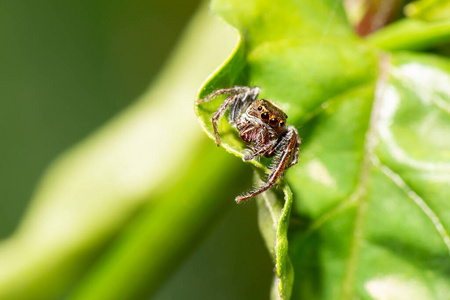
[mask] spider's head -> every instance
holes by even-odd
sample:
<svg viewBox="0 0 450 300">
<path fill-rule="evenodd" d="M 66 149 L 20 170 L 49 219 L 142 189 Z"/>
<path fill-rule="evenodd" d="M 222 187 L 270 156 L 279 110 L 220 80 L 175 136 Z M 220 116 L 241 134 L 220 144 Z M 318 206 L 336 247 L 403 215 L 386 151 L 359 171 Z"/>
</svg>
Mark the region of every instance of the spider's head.
<svg viewBox="0 0 450 300">
<path fill-rule="evenodd" d="M 279 134 L 283 133 L 286 129 L 286 123 L 287 115 L 278 107 L 270 101 L 262 99 L 252 102 L 252 103 L 247 110 L 247 113 L 252 116 L 257 117 L 272 128 Z"/>
</svg>

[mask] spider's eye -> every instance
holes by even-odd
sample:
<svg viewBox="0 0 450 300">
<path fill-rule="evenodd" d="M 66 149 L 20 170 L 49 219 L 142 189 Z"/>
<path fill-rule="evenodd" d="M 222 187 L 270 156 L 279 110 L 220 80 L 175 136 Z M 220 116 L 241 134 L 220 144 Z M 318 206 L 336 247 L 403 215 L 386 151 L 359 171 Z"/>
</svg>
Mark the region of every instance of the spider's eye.
<svg viewBox="0 0 450 300">
<path fill-rule="evenodd" d="M 268 112 L 263 112 L 261 115 L 261 119 L 266 120 L 268 120 L 270 116 Z"/>
<path fill-rule="evenodd" d="M 271 120 L 270 118 L 269 124 L 274 126 L 278 124 L 278 119 L 276 118 L 272 118 Z"/>
<path fill-rule="evenodd" d="M 282 127 L 286 124 L 285 123 L 284 121 L 280 121 L 279 126 Z"/>
<path fill-rule="evenodd" d="M 262 106 L 258 106 L 257 110 L 258 108 L 258 111 L 260 111 L 262 110 Z"/>
</svg>

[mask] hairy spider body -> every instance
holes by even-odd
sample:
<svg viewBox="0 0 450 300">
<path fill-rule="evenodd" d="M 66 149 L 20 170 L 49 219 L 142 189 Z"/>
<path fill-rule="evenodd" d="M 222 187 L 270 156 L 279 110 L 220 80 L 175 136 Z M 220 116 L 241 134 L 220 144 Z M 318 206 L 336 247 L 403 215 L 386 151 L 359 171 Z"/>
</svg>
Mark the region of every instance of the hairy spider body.
<svg viewBox="0 0 450 300">
<path fill-rule="evenodd" d="M 274 157 L 274 163 L 271 169 L 266 183 L 257 189 L 246 194 L 236 197 L 236 202 L 240 202 L 253 197 L 271 188 L 282 175 L 284 170 L 294 165 L 298 162 L 298 158 L 300 139 L 297 131 L 294 126 L 286 126 L 287 115 L 277 106 L 270 101 L 263 99 L 257 100 L 257 97 L 261 90 L 257 87 L 252 87 L 236 86 L 236 87 L 218 90 L 211 94 L 207 97 L 198 101 L 197 104 L 207 102 L 219 95 L 224 94 L 229 94 L 230 96 L 226 98 L 219 108 L 213 115 L 211 120 L 213 125 L 217 145 L 220 146 L 220 136 L 218 132 L 217 125 L 218 120 L 222 117 L 226 110 L 230 108 L 229 122 L 236 127 L 242 140 L 247 143 L 252 152 L 242 157 L 245 162 L 259 156 Z"/>
</svg>

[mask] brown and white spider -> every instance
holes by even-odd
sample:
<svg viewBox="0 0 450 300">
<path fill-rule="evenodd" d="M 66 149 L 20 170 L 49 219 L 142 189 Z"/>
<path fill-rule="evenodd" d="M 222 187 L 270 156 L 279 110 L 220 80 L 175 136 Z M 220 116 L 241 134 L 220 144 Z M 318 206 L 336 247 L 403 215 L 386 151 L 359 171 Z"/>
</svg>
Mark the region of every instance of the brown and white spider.
<svg viewBox="0 0 450 300">
<path fill-rule="evenodd" d="M 253 197 L 271 188 L 282 175 L 284 170 L 294 165 L 298 162 L 300 139 L 297 131 L 294 126 L 286 126 L 287 115 L 278 107 L 270 101 L 262 99 L 258 100 L 256 99 L 261 90 L 257 87 L 236 86 L 231 88 L 219 89 L 203 99 L 198 100 L 197 104 L 207 102 L 219 95 L 226 94 L 230 95 L 224 101 L 213 115 L 211 120 L 213 125 L 217 145 L 219 146 L 221 142 L 217 126 L 217 122 L 223 115 L 228 108 L 230 109 L 229 118 L 229 123 L 236 127 L 242 140 L 247 143 L 252 152 L 243 157 L 243 161 L 248 161 L 260 156 L 271 157 L 275 157 L 266 183 L 257 189 L 246 194 L 236 197 L 236 202 L 240 202 Z"/>
</svg>

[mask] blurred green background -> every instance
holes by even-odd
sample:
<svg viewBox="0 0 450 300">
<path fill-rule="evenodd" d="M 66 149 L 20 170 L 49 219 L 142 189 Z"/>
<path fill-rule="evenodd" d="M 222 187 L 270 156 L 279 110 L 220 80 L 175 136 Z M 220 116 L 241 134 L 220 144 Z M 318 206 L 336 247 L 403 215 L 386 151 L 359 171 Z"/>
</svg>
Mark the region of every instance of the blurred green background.
<svg viewBox="0 0 450 300">
<path fill-rule="evenodd" d="M 0 10 L 0 104 L 2 145 L 1 149 L 2 165 L 0 172 L 3 197 L 0 201 L 1 237 L 8 235 L 16 225 L 38 179 L 47 165 L 57 155 L 85 137 L 126 106 L 144 91 L 163 64 L 166 57 L 175 44 L 190 16 L 195 10 L 200 1 L 179 1 L 168 3 L 162 0 L 142 1 L 57 1 L 53 0 L 33 1 L 12 1 L 2 0 Z"/>
<path fill-rule="evenodd" d="M 0 154 L 1 159 L 0 178 L 0 240 L 12 234 L 25 210 L 34 188 L 45 169 L 56 156 L 84 138 L 130 104 L 144 91 L 155 77 L 176 44 L 191 16 L 200 5 L 199 1 L 126 0 L 104 1 L 57 1 L 53 0 L 31 1 L 2 0 L 0 4 L 0 128 L 1 141 Z M 272 270 L 270 259 L 257 229 L 255 203 L 239 206 L 235 206 L 216 224 L 212 224 L 209 234 L 199 247 L 177 271 L 152 299 L 210 299 L 211 293 L 215 295 L 214 299 L 268 299 Z"/>
</svg>

